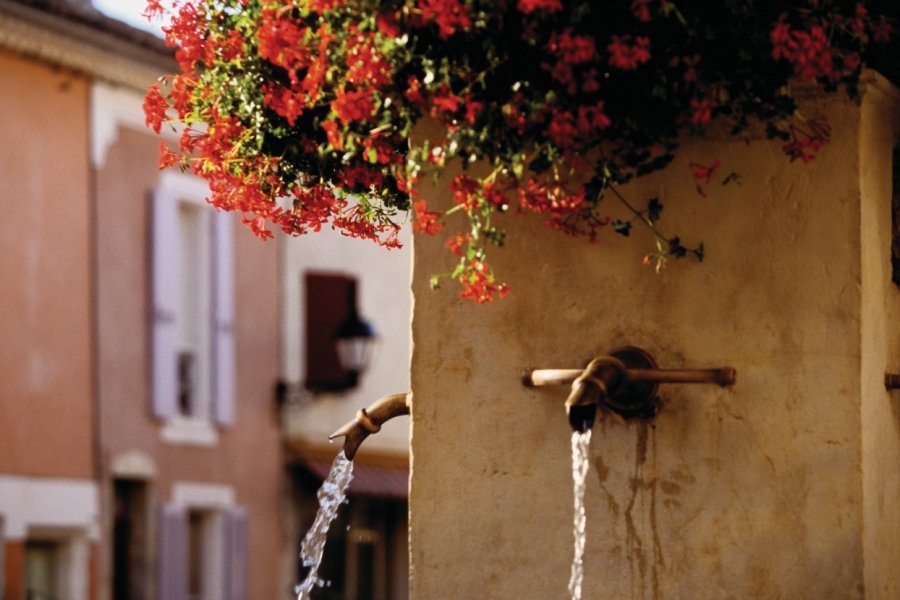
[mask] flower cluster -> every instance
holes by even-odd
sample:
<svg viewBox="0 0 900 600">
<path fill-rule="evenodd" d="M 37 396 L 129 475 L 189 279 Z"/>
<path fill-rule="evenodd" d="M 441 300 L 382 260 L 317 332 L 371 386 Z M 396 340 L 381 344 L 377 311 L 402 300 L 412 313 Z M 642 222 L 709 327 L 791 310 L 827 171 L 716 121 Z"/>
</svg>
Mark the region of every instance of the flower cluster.
<svg viewBox="0 0 900 600">
<path fill-rule="evenodd" d="M 816 80 L 830 90 L 842 86 L 852 94 L 871 49 L 891 38 L 895 8 L 876 11 L 860 0 L 757 0 L 753 2 L 702 2 L 691 0 L 638 0 L 596 3 L 571 0 L 384 0 L 147 0 L 147 17 L 170 16 L 164 31 L 181 70 L 150 88 L 144 102 L 147 125 L 159 133 L 163 126 L 183 124 L 177 149 L 162 144 L 159 166 L 184 168 L 208 180 L 212 205 L 241 213 L 245 224 L 261 238 L 272 237 L 272 227 L 295 236 L 327 227 L 392 248 L 398 246 L 397 231 L 408 213 L 417 232 L 445 235 L 455 268 L 432 280 L 436 286 L 444 277 L 461 285 L 461 297 L 481 303 L 506 295 L 508 287 L 496 279 L 488 261 L 488 246 L 504 242 L 494 216 L 504 212 L 535 213 L 549 227 L 594 242 L 606 227 L 628 236 L 633 222 L 646 225 L 656 240 L 657 267 L 671 256 L 702 255 L 702 245 L 690 249 L 658 232 L 661 204 L 653 198 L 644 209 L 627 201 L 617 189 L 622 183 L 668 165 L 683 133 L 701 134 L 716 119 L 738 132 L 755 122 L 763 122 L 791 160 L 810 161 L 830 137 L 829 124 L 817 118 L 797 120 L 790 86 L 794 80 Z M 442 213 L 417 194 L 417 181 L 439 173 L 455 160 L 464 170 L 449 183 L 454 205 Z M 720 162 L 690 164 L 699 195 L 704 197 Z M 410 145 L 410 131 L 424 117 L 441 124 L 441 136 Z M 613 221 L 605 215 L 605 197 L 622 203 L 635 218 Z"/>
</svg>

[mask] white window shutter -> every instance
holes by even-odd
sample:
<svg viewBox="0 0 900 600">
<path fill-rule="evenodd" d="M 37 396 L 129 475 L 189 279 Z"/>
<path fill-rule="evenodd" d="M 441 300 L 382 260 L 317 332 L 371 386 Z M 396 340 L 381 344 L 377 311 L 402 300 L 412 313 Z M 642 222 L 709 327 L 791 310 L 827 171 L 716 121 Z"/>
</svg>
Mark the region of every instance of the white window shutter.
<svg viewBox="0 0 900 600">
<path fill-rule="evenodd" d="M 188 548 L 189 544 L 187 514 L 186 510 L 182 507 L 171 505 L 162 505 L 159 512 L 158 535 L 158 554 L 157 565 L 158 569 L 157 592 L 157 600 L 184 600 L 188 593 Z"/>
<path fill-rule="evenodd" d="M 178 256 L 178 198 L 164 190 L 156 190 L 152 199 L 151 247 L 151 409 L 154 416 L 161 419 L 167 419 L 175 415 L 177 408 L 178 379 L 177 366 L 177 313 L 179 305 Z"/>
<path fill-rule="evenodd" d="M 228 426 L 233 425 L 235 418 L 236 373 L 235 362 L 235 340 L 234 325 L 235 303 L 233 229 L 232 214 L 222 211 L 218 211 L 213 214 L 212 224 L 213 256 L 213 293 L 212 328 L 213 332 L 212 365 L 212 413 L 214 421 L 219 425 Z"/>
<path fill-rule="evenodd" d="M 226 564 L 224 588 L 224 600 L 247 600 L 247 594 L 248 538 L 248 524 L 247 511 L 242 507 L 228 507 L 224 513 L 225 533 L 224 538 L 225 544 L 224 553 Z"/>
</svg>

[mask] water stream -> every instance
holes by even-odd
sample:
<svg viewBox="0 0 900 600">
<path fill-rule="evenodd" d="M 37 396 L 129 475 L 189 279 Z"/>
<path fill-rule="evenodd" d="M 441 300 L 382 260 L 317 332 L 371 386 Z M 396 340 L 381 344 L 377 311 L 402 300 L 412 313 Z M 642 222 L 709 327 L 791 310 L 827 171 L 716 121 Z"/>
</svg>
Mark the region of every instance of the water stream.
<svg viewBox="0 0 900 600">
<path fill-rule="evenodd" d="M 317 575 L 320 564 L 322 560 L 328 530 L 345 498 L 347 489 L 352 479 L 353 462 L 347 459 L 342 450 L 334 460 L 328 476 L 317 493 L 319 508 L 313 524 L 307 533 L 302 544 L 300 556 L 304 566 L 311 568 L 306 578 L 296 589 L 297 594 L 297 600 L 309 600 L 312 589 L 318 584 L 323 584 Z"/>
<path fill-rule="evenodd" d="M 572 457 L 574 492 L 574 520 L 573 524 L 574 540 L 574 554 L 568 588 L 571 600 L 580 600 L 582 596 L 582 585 L 584 572 L 583 559 L 585 547 L 585 539 L 586 517 L 584 502 L 584 495 L 589 462 L 588 454 L 591 436 L 591 428 L 582 433 L 575 431 L 572 435 Z"/>
</svg>

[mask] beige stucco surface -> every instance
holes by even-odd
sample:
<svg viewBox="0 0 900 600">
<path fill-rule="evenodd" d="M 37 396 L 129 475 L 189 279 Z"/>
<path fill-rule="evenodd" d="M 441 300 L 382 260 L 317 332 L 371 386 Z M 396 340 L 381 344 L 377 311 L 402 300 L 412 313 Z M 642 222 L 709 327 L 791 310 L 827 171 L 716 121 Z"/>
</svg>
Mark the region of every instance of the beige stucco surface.
<svg viewBox="0 0 900 600">
<path fill-rule="evenodd" d="M 893 135 L 883 114 L 897 105 L 868 93 L 862 109 L 841 99 L 810 100 L 803 113 L 827 115 L 833 129 L 831 142 L 812 164 L 789 163 L 776 142 L 720 140 L 688 143 L 670 168 L 622 188 L 636 204 L 656 195 L 665 206 L 660 228 L 689 242 L 702 239 L 709 255 L 702 264 L 681 260 L 658 275 L 640 263 L 653 241 L 638 228 L 629 240 L 608 231 L 595 246 L 543 228 L 538 219 L 510 214 L 507 247 L 493 252 L 493 265 L 514 291 L 502 302 L 479 307 L 457 299 L 454 288 L 428 291 L 429 275 L 447 270 L 448 256 L 440 238 L 415 238 L 412 383 L 411 590 L 412 598 L 565 598 L 572 552 L 571 434 L 563 410 L 567 388 L 524 389 L 519 378 L 528 367 L 581 367 L 595 356 L 625 344 L 646 348 L 664 368 L 732 366 L 738 370 L 734 388 L 664 385 L 660 391 L 663 407 L 654 421 L 625 423 L 605 414 L 594 427 L 586 497 L 587 527 L 585 598 L 897 598 L 898 549 L 897 460 L 900 449 L 896 401 L 883 387 L 884 368 L 897 365 L 897 334 L 891 331 L 900 301 L 889 272 L 890 149 Z M 688 161 L 708 164 L 716 157 L 722 161 L 719 180 L 733 170 L 741 175 L 739 184 L 707 185 L 708 199 L 696 195 Z M 449 205 L 449 193 L 438 188 L 422 189 L 431 203 Z M 608 199 L 610 214 L 625 215 Z"/>
<path fill-rule="evenodd" d="M 874 598 L 898 598 L 900 594 L 900 513 L 897 508 L 900 486 L 896 465 L 900 465 L 900 406 L 896 391 L 887 403 L 877 375 L 884 371 L 899 372 L 900 366 L 900 292 L 891 280 L 890 255 L 883 250 L 891 246 L 891 221 L 883 216 L 891 211 L 891 158 L 900 128 L 899 97 L 896 90 L 872 89 L 862 109 L 860 138 L 862 261 L 861 357 L 863 373 L 872 374 L 862 380 L 861 400 L 863 464 L 865 585 L 868 595 Z"/>
</svg>

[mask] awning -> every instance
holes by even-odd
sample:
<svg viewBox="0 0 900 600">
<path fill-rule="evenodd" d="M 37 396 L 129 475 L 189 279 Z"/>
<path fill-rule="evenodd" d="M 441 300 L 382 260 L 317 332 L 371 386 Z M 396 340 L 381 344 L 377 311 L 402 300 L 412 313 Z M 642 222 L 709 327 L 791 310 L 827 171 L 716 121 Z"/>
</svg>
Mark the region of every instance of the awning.
<svg viewBox="0 0 900 600">
<path fill-rule="evenodd" d="M 348 496 L 357 496 L 375 498 L 406 500 L 408 496 L 409 469 L 405 468 L 370 466 L 363 464 L 354 464 L 353 476 L 348 491 Z M 328 474 L 331 466 L 330 462 L 301 457 L 299 463 L 320 481 L 324 481 Z"/>
<path fill-rule="evenodd" d="M 367 448 L 365 453 L 361 452 L 355 457 L 353 475 L 348 492 L 348 496 L 403 500 L 408 498 L 409 466 L 407 453 L 374 452 Z M 300 440 L 287 440 L 286 448 L 289 461 L 307 473 L 320 483 L 326 479 L 338 449 L 336 446 L 307 444 Z"/>
</svg>

